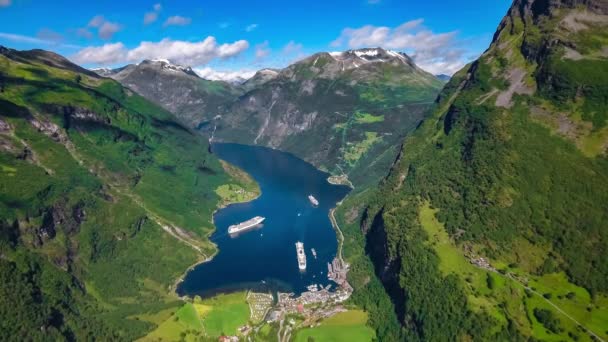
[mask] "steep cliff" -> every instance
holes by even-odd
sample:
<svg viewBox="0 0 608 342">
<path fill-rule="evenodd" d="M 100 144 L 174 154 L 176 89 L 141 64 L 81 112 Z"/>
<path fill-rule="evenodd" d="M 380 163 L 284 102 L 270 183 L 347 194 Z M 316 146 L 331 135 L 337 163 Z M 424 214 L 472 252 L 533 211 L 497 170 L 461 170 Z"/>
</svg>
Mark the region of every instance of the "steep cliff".
<svg viewBox="0 0 608 342">
<path fill-rule="evenodd" d="M 120 82 L 123 86 L 127 87 L 174 114 L 179 121 L 192 128 L 205 128 L 214 117 L 223 111 L 223 107 L 241 94 L 241 90 L 223 81 L 214 81 L 202 79 L 189 67 L 174 64 L 167 60 L 146 60 L 136 65 L 132 64 L 115 70 L 101 69 L 95 70 L 102 76 L 112 78 Z"/>
<path fill-rule="evenodd" d="M 455 75 L 438 98 L 434 113 L 404 142 L 401 154 L 377 193 L 351 197 L 338 214 L 347 227 L 361 223 L 361 233 L 350 229 L 352 236 L 365 235 L 375 274 L 383 283 L 395 306 L 394 310 L 407 338 L 424 340 L 493 339 L 606 339 L 608 321 L 607 288 L 608 268 L 608 232 L 605 228 L 608 211 L 608 96 L 608 7 L 606 1 L 572 1 L 516 0 L 500 24 L 489 49 L 476 61 Z M 366 283 L 354 282 L 361 292 L 368 291 Z"/>
<path fill-rule="evenodd" d="M 40 50 L 20 51 L 0 47 L 0 318 L 0 341 L 45 340 L 135 340 L 157 326 L 145 316 L 177 309 L 181 303 L 171 291 L 172 284 L 190 265 L 213 254 L 216 248 L 206 238 L 213 229 L 211 217 L 220 200 L 214 189 L 231 181 L 218 160 L 207 152 L 207 142 L 176 121 L 172 115 L 112 80 L 103 78 L 71 63 L 61 56 Z"/>
<path fill-rule="evenodd" d="M 306 58 L 282 70 L 232 103 L 217 121 L 214 139 L 251 144 L 258 144 L 289 151 L 321 168 L 336 174 L 347 174 L 355 184 L 375 183 L 394 159 L 399 141 L 420 122 L 442 85 L 436 77 L 418 68 L 407 55 L 378 48 L 328 53 L 319 53 Z"/>
</svg>

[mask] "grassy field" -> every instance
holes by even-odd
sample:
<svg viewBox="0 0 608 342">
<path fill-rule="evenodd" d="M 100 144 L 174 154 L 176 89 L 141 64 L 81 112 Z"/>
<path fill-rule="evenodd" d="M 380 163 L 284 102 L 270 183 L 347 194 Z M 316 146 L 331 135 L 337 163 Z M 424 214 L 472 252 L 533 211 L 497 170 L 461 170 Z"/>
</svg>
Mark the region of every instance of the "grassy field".
<svg viewBox="0 0 608 342">
<path fill-rule="evenodd" d="M 375 143 L 379 142 L 382 138 L 378 136 L 378 132 L 365 132 L 365 139 L 361 141 L 354 143 L 347 143 L 347 146 L 344 152 L 344 159 L 348 164 L 352 165 L 356 163 Z"/>
<path fill-rule="evenodd" d="M 159 327 L 146 337 L 141 340 L 144 341 L 176 341 L 184 337 L 188 340 L 194 340 L 195 336 L 200 336 L 203 332 L 203 326 L 196 310 L 193 304 L 187 303 L 180 308 L 177 312 L 163 322 Z"/>
<path fill-rule="evenodd" d="M 202 300 L 197 297 L 193 303 L 186 303 L 174 313 L 171 312 L 168 318 L 166 310 L 158 313 L 139 317 L 139 319 L 151 321 L 159 325 L 157 329 L 145 337 L 141 341 L 172 341 L 181 339 L 192 340 L 202 337 L 209 338 L 216 338 L 223 335 L 236 335 L 238 327 L 245 325 L 249 319 L 249 307 L 246 301 L 246 292 L 239 292 L 230 294 L 221 294 L 211 298 Z M 160 318 L 165 319 L 159 323 Z"/>
<path fill-rule="evenodd" d="M 357 112 L 355 116 L 355 123 L 360 124 L 368 124 L 382 122 L 384 121 L 384 115 L 374 115 L 369 113 L 363 112 Z"/>
<path fill-rule="evenodd" d="M 213 308 L 203 317 L 203 325 L 208 336 L 216 337 L 225 334 L 231 335 L 236 334 L 237 328 L 247 323 L 250 315 L 249 306 L 246 301 L 246 292 L 236 292 L 238 293 L 223 294 L 204 300 L 199 304 L 207 305 Z"/>
<path fill-rule="evenodd" d="M 524 332 L 544 340 L 555 341 L 570 339 L 576 336 L 580 340 L 590 340 L 590 336 L 573 321 L 547 302 L 543 296 L 548 297 L 550 301 L 570 316 L 601 337 L 608 338 L 608 332 L 605 328 L 608 324 L 608 299 L 600 294 L 593 299 L 586 290 L 569 282 L 563 272 L 548 274 L 541 277 L 528 274 L 516 268 L 504 268 L 504 272 L 511 273 L 529 281 L 528 286 L 536 292 L 527 291 L 522 284 L 502 274 L 485 270 L 472 265 L 465 256 L 462 250 L 453 243 L 442 225 L 435 216 L 438 211 L 432 208 L 427 201 L 419 210 L 419 221 L 429 237 L 428 243 L 439 257 L 441 271 L 446 275 L 453 273 L 460 277 L 466 286 L 470 310 L 478 311 L 483 310 L 504 326 L 510 319 Z M 559 331 L 551 331 L 534 316 L 534 310 L 549 310 L 559 323 Z M 492 264 L 500 268 L 503 263 L 492 261 Z"/>
<path fill-rule="evenodd" d="M 323 321 L 319 326 L 303 329 L 297 332 L 293 341 L 299 342 L 318 341 L 336 341 L 363 342 L 372 341 L 375 336 L 373 330 L 366 325 L 368 317 L 364 311 L 358 310 L 351 310 L 333 316 Z"/>
<path fill-rule="evenodd" d="M 247 173 L 240 169 L 223 161 L 220 161 L 223 168 L 234 180 L 238 181 L 238 184 L 231 183 L 229 184 L 224 184 L 216 188 L 215 192 L 221 199 L 221 205 L 223 206 L 234 203 L 241 203 L 250 201 L 258 197 L 261 192 L 259 186 Z"/>
</svg>

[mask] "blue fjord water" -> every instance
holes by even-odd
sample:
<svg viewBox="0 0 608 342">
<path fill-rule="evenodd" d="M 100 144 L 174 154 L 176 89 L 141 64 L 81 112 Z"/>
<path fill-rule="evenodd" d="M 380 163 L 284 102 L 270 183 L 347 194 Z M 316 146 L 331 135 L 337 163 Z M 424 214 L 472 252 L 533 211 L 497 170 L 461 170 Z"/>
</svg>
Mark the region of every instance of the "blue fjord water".
<svg viewBox="0 0 608 342">
<path fill-rule="evenodd" d="M 217 229 L 210 239 L 218 245 L 219 252 L 211 261 L 198 265 L 188 273 L 177 289 L 178 294 L 207 296 L 220 292 L 253 288 L 269 290 L 292 291 L 298 294 L 306 290 L 306 286 L 315 283 L 325 286 L 332 283 L 327 279 L 327 264 L 335 257 L 337 249 L 336 235 L 328 216 L 329 212 L 349 191 L 349 187 L 332 185 L 327 182 L 328 174 L 320 171 L 304 161 L 290 154 L 266 148 L 245 145 L 217 143 L 212 146 L 213 152 L 220 158 L 248 172 L 260 184 L 262 195 L 252 202 L 231 205 L 216 212 L 214 220 Z M 262 227 L 233 237 L 227 234 L 227 227 L 258 215 L 267 217 Z M 296 241 L 304 242 L 307 258 L 307 270 L 301 273 L 298 268 L 295 245 Z M 320 201 L 319 207 L 313 207 L 307 197 L 311 193 Z M 316 250 L 317 258 L 312 257 L 311 248 Z"/>
</svg>

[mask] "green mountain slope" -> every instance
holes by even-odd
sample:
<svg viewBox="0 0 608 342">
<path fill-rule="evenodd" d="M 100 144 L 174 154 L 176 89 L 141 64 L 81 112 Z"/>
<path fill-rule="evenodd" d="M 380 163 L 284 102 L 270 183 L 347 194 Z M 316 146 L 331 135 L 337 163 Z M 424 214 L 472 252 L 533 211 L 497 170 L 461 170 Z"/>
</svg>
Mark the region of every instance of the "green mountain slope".
<svg viewBox="0 0 608 342">
<path fill-rule="evenodd" d="M 424 117 L 443 84 L 439 79 L 417 67 L 408 55 L 378 48 L 328 53 L 318 53 L 295 63 L 268 78 L 227 106 L 219 119 L 215 121 L 214 139 L 267 146 L 291 152 L 314 165 L 335 175 L 347 175 L 355 185 L 376 184 L 390 166 L 398 152 L 398 144 Z"/>
<path fill-rule="evenodd" d="M 203 80 L 195 75 L 190 68 L 171 64 L 167 61 L 147 61 L 112 71 L 100 70 L 99 74 L 114 78 L 122 84 L 173 113 L 183 123 L 214 140 L 272 147 L 290 152 L 324 170 L 336 175 L 347 175 L 355 186 L 375 184 L 383 177 L 398 153 L 399 142 L 424 118 L 444 83 L 434 76 L 418 68 L 408 55 L 378 48 L 312 55 L 281 70 L 262 69 L 242 85 L 230 85 L 224 82 Z"/>
<path fill-rule="evenodd" d="M 352 281 L 359 293 L 356 301 L 379 316 L 391 314 L 376 298 L 390 298 L 400 329 L 389 319 L 378 320 L 374 325 L 387 340 L 407 338 L 414 340 L 498 339 L 585 340 L 608 338 L 608 262 L 608 231 L 605 224 L 608 214 L 607 108 L 608 104 L 608 7 L 604 1 L 550 1 L 516 0 L 500 25 L 491 46 L 480 58 L 453 77 L 439 97 L 434 113 L 405 142 L 400 156 L 379 191 L 369 191 L 350 198 L 339 210 L 338 217 L 345 233 L 345 252 L 353 264 Z M 384 287 L 379 288 L 373 271 Z"/>
<path fill-rule="evenodd" d="M 109 79 L 103 79 L 76 66 L 58 55 L 38 50 L 22 52 L 0 47 L 0 278 L 0 340 L 130 340 L 144 335 L 155 327 L 153 317 L 155 313 L 173 310 L 181 303 L 171 291 L 173 283 L 192 264 L 212 255 L 216 248 L 205 238 L 214 229 L 210 217 L 220 200 L 214 189 L 232 181 L 219 162 L 208 153 L 206 142 L 173 120 L 171 115 Z"/>
</svg>

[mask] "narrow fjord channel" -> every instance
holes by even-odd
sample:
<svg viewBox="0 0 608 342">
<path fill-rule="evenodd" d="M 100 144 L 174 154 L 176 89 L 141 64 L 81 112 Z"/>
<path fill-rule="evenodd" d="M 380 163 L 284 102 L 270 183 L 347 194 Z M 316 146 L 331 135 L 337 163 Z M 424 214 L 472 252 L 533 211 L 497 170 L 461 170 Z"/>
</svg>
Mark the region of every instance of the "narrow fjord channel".
<svg viewBox="0 0 608 342">
<path fill-rule="evenodd" d="M 318 170 L 313 166 L 290 154 L 262 147 L 233 144 L 215 143 L 212 147 L 213 152 L 221 159 L 241 168 L 252 176 L 260 186 L 262 192 L 260 197 L 250 202 L 231 205 L 216 212 L 213 218 L 217 229 L 210 239 L 218 245 L 219 252 L 211 261 L 198 265 L 188 273 L 177 289 L 179 295 L 194 295 L 209 296 L 215 293 L 253 288 L 258 289 L 287 291 L 299 294 L 312 284 L 326 286 L 333 283 L 327 279 L 327 265 L 337 254 L 337 239 L 329 218 L 329 211 L 351 190 L 347 186 L 333 185 L 327 182 L 328 174 Z M 248 220 L 256 216 L 262 216 L 266 218 L 261 227 L 234 236 L 228 235 L 228 226 Z M 299 271 L 295 245 L 296 241 L 303 241 L 307 259 L 306 272 Z M 320 202 L 315 208 L 308 199 L 310 193 Z M 311 251 L 314 247 L 316 259 Z"/>
</svg>

